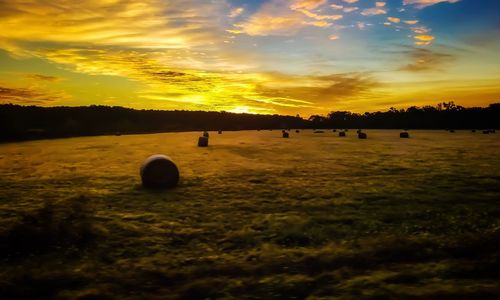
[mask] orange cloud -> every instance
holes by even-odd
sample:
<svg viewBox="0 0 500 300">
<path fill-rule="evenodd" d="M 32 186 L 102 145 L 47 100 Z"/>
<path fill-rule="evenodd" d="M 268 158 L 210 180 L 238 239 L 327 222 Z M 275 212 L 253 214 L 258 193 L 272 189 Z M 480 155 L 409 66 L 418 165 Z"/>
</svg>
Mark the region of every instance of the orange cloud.
<svg viewBox="0 0 500 300">
<path fill-rule="evenodd" d="M 415 43 L 418 45 L 428 45 L 432 43 L 435 39 L 435 37 L 431 35 L 416 35 L 418 36 L 414 36 L 414 37 L 416 41 Z"/>
<path fill-rule="evenodd" d="M 400 19 L 395 17 L 388 17 L 387 20 L 393 23 L 400 23 Z"/>
</svg>

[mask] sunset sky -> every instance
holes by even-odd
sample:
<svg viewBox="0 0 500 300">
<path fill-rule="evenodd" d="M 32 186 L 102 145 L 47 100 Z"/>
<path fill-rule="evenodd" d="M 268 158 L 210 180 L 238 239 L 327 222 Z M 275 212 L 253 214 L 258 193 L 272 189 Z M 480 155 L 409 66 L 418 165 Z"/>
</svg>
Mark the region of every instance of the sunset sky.
<svg viewBox="0 0 500 300">
<path fill-rule="evenodd" d="M 177 109 L 312 115 L 327 113 L 332 110 L 373 111 L 450 101 L 465 106 L 483 106 L 500 101 L 500 0 L 271 0 L 58 0 L 0 0 L 0 103 L 49 106 L 99 104 L 151 109 Z"/>
</svg>

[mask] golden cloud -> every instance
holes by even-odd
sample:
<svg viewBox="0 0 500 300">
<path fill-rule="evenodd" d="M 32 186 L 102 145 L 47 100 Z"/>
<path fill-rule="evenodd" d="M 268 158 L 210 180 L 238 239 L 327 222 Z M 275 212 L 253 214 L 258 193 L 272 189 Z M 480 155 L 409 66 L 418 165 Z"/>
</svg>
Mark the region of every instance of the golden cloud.
<svg viewBox="0 0 500 300">
<path fill-rule="evenodd" d="M 416 41 L 415 43 L 418 45 L 428 45 L 432 43 L 435 39 L 435 37 L 431 35 L 416 35 L 418 36 L 414 36 L 414 38 Z"/>
<path fill-rule="evenodd" d="M 392 17 L 388 17 L 387 20 L 393 23 L 400 23 L 400 18 Z"/>
</svg>

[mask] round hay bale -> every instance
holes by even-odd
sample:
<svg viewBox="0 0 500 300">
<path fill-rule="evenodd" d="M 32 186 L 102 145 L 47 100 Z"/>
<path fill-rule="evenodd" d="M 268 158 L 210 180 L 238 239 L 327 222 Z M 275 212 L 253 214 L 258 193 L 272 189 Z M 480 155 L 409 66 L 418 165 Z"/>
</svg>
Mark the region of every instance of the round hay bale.
<svg viewBox="0 0 500 300">
<path fill-rule="evenodd" d="M 295 130 L 296 133 L 300 133 L 300 130 Z"/>
<path fill-rule="evenodd" d="M 177 185 L 179 180 L 179 171 L 177 167 L 173 161 L 166 155 L 157 154 L 149 157 L 144 161 L 140 169 L 140 174 L 143 186 L 147 188 L 169 188 L 173 187 Z"/>
<path fill-rule="evenodd" d="M 209 138 L 207 137 L 209 137 L 209 133 L 206 131 L 203 132 L 203 137 Z"/>
<path fill-rule="evenodd" d="M 491 132 L 489 133 L 496 133 L 496 131 L 497 130 L 493 129 L 488 130 Z"/>
<path fill-rule="evenodd" d="M 356 131 L 358 135 L 360 133 L 362 132 L 362 129 L 359 129 Z"/>
<path fill-rule="evenodd" d="M 409 138 L 409 133 L 407 132 L 401 132 L 400 134 L 400 138 Z"/>
<path fill-rule="evenodd" d="M 474 129 L 471 130 L 472 133 L 476 133 L 476 130 Z"/>
<path fill-rule="evenodd" d="M 451 129 L 448 131 L 451 133 L 455 133 L 455 130 Z"/>
<path fill-rule="evenodd" d="M 491 132 L 488 130 L 483 130 L 483 134 L 488 134 Z"/>
<path fill-rule="evenodd" d="M 222 134 L 222 131 L 220 130 L 219 129 L 218 134 Z"/>
<path fill-rule="evenodd" d="M 359 132 L 358 134 L 358 138 L 361 139 L 367 139 L 367 134 L 362 132 Z"/>
<path fill-rule="evenodd" d="M 338 131 L 335 129 L 331 130 L 335 133 Z"/>
<path fill-rule="evenodd" d="M 209 141 L 208 137 L 204 136 L 200 137 L 199 136 L 198 143 L 198 147 L 207 147 L 208 145 L 208 139 Z"/>
<path fill-rule="evenodd" d="M 344 131 L 340 131 L 338 135 L 340 137 L 346 137 L 346 132 Z"/>
<path fill-rule="evenodd" d="M 282 137 L 285 138 L 289 138 L 289 133 L 285 131 L 282 132 Z"/>
</svg>

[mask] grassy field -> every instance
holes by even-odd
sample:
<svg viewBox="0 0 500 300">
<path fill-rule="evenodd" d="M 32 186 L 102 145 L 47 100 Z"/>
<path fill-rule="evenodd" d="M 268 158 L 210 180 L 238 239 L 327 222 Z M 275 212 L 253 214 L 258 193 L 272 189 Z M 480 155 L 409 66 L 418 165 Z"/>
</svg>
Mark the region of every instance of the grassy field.
<svg viewBox="0 0 500 300">
<path fill-rule="evenodd" d="M 311 131 L 291 132 L 290 140 L 281 138 L 280 130 L 211 133 L 209 148 L 196 148 L 198 133 L 183 133 L 89 137 L 5 144 L 0 145 L 0 299 L 7 299 L 405 299 L 500 299 L 500 137 L 495 134 L 486 135 L 464 131 L 410 131 L 411 139 L 400 139 L 398 130 L 368 130 L 368 140 L 358 140 L 353 129 L 343 139 L 329 131 L 318 135 Z M 170 155 L 181 171 L 181 183 L 176 189 L 163 191 L 147 191 L 140 186 L 139 167 L 144 159 L 155 153 Z"/>
</svg>

